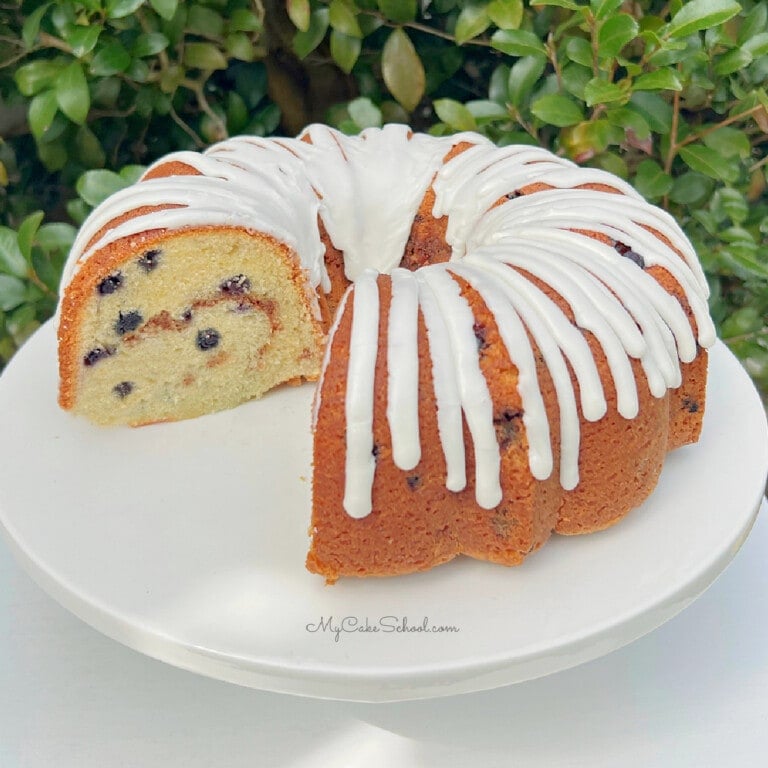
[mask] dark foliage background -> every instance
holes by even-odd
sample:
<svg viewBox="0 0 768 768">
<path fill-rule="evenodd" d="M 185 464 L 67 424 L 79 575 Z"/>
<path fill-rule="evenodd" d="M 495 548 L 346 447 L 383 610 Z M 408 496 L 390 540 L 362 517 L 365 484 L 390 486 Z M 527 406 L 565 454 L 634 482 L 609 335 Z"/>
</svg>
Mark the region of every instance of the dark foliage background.
<svg viewBox="0 0 768 768">
<path fill-rule="evenodd" d="M 0 4 L 0 370 L 27 336 L 54 311 L 61 267 L 76 227 L 96 203 L 137 177 L 144 165 L 174 148 L 201 148 L 235 133 L 296 133 L 310 121 L 325 121 L 347 132 L 396 120 L 437 134 L 476 129 L 499 143 L 536 142 L 583 164 L 604 168 L 623 177 L 679 220 L 699 252 L 712 289 L 711 309 L 722 336 L 766 394 L 768 385 L 768 5 L 764 1 L 710 0 L 651 2 L 624 0 L 489 0 L 147 0 L 24 1 Z"/>
</svg>

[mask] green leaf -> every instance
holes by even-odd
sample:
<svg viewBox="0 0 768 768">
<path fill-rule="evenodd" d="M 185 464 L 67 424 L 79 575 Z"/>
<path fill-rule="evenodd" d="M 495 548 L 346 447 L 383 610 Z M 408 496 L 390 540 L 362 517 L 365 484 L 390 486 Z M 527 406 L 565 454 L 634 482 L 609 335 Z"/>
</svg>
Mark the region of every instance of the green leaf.
<svg viewBox="0 0 768 768">
<path fill-rule="evenodd" d="M 639 113 L 645 120 L 653 132 L 666 135 L 670 132 L 672 121 L 672 108 L 662 97 L 655 93 L 644 91 L 632 93 L 629 104 L 631 108 Z"/>
<path fill-rule="evenodd" d="M 49 172 L 61 171 L 67 164 L 69 160 L 69 153 L 63 141 L 59 140 L 49 141 L 44 142 L 37 145 L 38 157 Z"/>
<path fill-rule="evenodd" d="M 742 49 L 747 52 L 755 59 L 764 56 L 768 53 L 768 32 L 761 32 L 746 40 L 742 45 Z"/>
<path fill-rule="evenodd" d="M 294 51 L 299 58 L 303 59 L 317 47 L 323 40 L 329 24 L 329 12 L 327 7 L 320 7 L 311 12 L 309 25 L 306 30 L 297 32 L 293 40 L 293 47 Z"/>
<path fill-rule="evenodd" d="M 93 50 L 103 29 L 100 24 L 90 26 L 76 26 L 67 37 L 67 41 L 71 46 L 73 55 L 78 58 L 82 58 Z"/>
<path fill-rule="evenodd" d="M 168 38 L 160 32 L 150 32 L 141 34 L 136 40 L 133 46 L 132 53 L 134 57 L 146 57 L 153 56 L 166 49 L 169 44 Z"/>
<path fill-rule="evenodd" d="M 531 106 L 531 110 L 534 115 L 544 122 L 559 127 L 565 127 L 577 124 L 585 118 L 581 106 L 569 98 L 558 94 L 548 94 L 538 98 Z"/>
<path fill-rule="evenodd" d="M 739 29 L 736 41 L 738 45 L 743 45 L 749 40 L 763 33 L 768 25 L 768 5 L 762 3 L 756 3 L 749 13 L 745 16 Z"/>
<path fill-rule="evenodd" d="M 629 84 L 626 80 L 622 83 L 610 83 L 598 78 L 592 78 L 586 85 L 584 91 L 584 98 L 588 106 L 624 100 L 628 99 L 629 91 Z"/>
<path fill-rule="evenodd" d="M 186 66 L 203 70 L 218 70 L 227 68 L 227 61 L 225 57 L 218 47 L 212 43 L 192 42 L 185 45 L 183 57 L 183 62 Z"/>
<path fill-rule="evenodd" d="M 57 253 L 63 256 L 69 251 L 76 235 L 76 229 L 71 224 L 56 222 L 51 222 L 41 226 L 37 234 L 37 243 L 46 253 Z"/>
<path fill-rule="evenodd" d="M 607 111 L 606 116 L 610 123 L 615 126 L 628 130 L 632 130 L 637 138 L 641 141 L 648 138 L 650 134 L 650 129 L 644 117 L 639 113 L 629 107 L 614 107 Z"/>
<path fill-rule="evenodd" d="M 478 36 L 487 29 L 491 21 L 484 7 L 476 5 L 467 5 L 462 10 L 459 15 L 457 20 L 454 35 L 455 33 L 456 43 L 460 45 Z"/>
<path fill-rule="evenodd" d="M 207 37 L 219 37 L 223 34 L 225 21 L 223 16 L 212 8 L 205 7 L 204 5 L 193 4 L 189 9 L 187 16 L 186 31 Z"/>
<path fill-rule="evenodd" d="M 663 169 L 653 160 L 648 159 L 641 162 L 637 168 L 636 174 L 634 180 L 634 184 L 637 189 L 643 196 L 652 200 L 659 198 L 669 193 L 672 188 L 673 180 L 671 176 L 663 171 Z"/>
<path fill-rule="evenodd" d="M 724 322 L 721 330 L 723 338 L 729 338 L 735 336 L 739 336 L 760 329 L 763 324 L 763 317 L 756 307 L 741 307 L 733 312 Z"/>
<path fill-rule="evenodd" d="M 0 226 L 0 272 L 16 276 L 22 278 L 27 275 L 27 263 L 19 244 L 17 234 L 14 230 L 4 226 Z"/>
<path fill-rule="evenodd" d="M 382 72 L 384 81 L 392 96 L 409 112 L 413 111 L 424 95 L 426 80 L 423 64 L 410 39 L 402 28 L 394 28 L 390 34 L 382 49 Z"/>
<path fill-rule="evenodd" d="M 563 145 L 567 148 L 570 155 L 576 158 L 589 158 L 604 152 L 610 143 L 618 144 L 623 138 L 623 132 L 613 126 L 605 119 L 599 119 L 581 122 L 565 133 L 562 139 Z"/>
<path fill-rule="evenodd" d="M 570 61 L 566 66 L 562 68 L 561 77 L 563 88 L 570 94 L 574 96 L 580 101 L 584 101 L 584 94 L 586 85 L 592 78 L 592 70 Z"/>
<path fill-rule="evenodd" d="M 24 303 L 26 299 L 26 284 L 17 277 L 0 273 L 0 311 L 7 312 L 14 309 Z"/>
<path fill-rule="evenodd" d="M 40 225 L 44 217 L 44 213 L 40 210 L 27 216 L 22 222 L 18 229 L 18 247 L 28 264 L 31 258 L 32 243 Z"/>
<path fill-rule="evenodd" d="M 591 68 L 593 61 L 593 57 L 591 45 L 586 39 L 578 37 L 570 37 L 565 44 L 565 50 L 566 54 L 570 60 L 583 66 Z"/>
<path fill-rule="evenodd" d="M 119 172 L 119 176 L 126 182 L 126 185 L 131 185 L 139 181 L 140 178 L 146 169 L 146 166 L 130 164 L 122 167 Z"/>
<path fill-rule="evenodd" d="M 599 20 L 607 18 L 617 10 L 622 4 L 624 0 L 590 0 L 590 5 L 594 14 L 595 18 Z"/>
<path fill-rule="evenodd" d="M 520 108 L 526 103 L 534 87 L 541 77 L 546 66 L 546 61 L 539 56 L 528 56 L 519 58 L 511 68 L 508 81 L 508 98 L 513 105 Z"/>
<path fill-rule="evenodd" d="M 52 293 L 56 294 L 58 290 L 61 274 L 61 270 L 56 267 L 48 256 L 38 247 L 34 247 L 31 252 L 30 259 L 32 266 L 39 279 L 50 289 Z"/>
<path fill-rule="evenodd" d="M 57 80 L 55 89 L 57 102 L 60 109 L 71 120 L 77 124 L 85 123 L 90 107 L 90 96 L 87 82 L 80 62 L 73 60 L 62 72 Z"/>
<path fill-rule="evenodd" d="M 290 19 L 297 28 L 303 32 L 307 32 L 310 24 L 310 5 L 309 0 L 287 0 L 287 12 Z"/>
<path fill-rule="evenodd" d="M 382 114 L 380 109 L 367 97 L 360 97 L 348 103 L 348 111 L 350 116 L 358 127 L 362 129 L 370 127 L 380 127 L 382 124 Z"/>
<path fill-rule="evenodd" d="M 474 117 L 464 105 L 457 101 L 445 98 L 434 101 L 434 107 L 437 114 L 441 121 L 447 124 L 455 131 L 471 131 L 476 130 L 477 125 Z"/>
<path fill-rule="evenodd" d="M 249 36 L 245 33 L 233 33 L 228 35 L 225 40 L 225 53 L 228 58 L 232 58 L 250 62 L 255 60 L 257 56 L 256 49 Z"/>
<path fill-rule="evenodd" d="M 491 43 L 492 47 L 508 55 L 517 56 L 528 56 L 535 55 L 546 56 L 546 50 L 543 43 L 534 33 L 522 30 L 499 30 L 491 36 Z"/>
<path fill-rule="evenodd" d="M 756 257 L 754 253 L 754 248 L 744 247 L 738 247 L 734 244 L 727 249 L 723 251 L 721 255 L 729 256 L 733 263 L 744 273 L 743 278 L 756 277 L 763 280 L 768 279 L 768 266 Z"/>
<path fill-rule="evenodd" d="M 636 38 L 639 32 L 639 27 L 637 21 L 627 14 L 619 14 L 606 20 L 601 26 L 598 33 L 598 53 L 601 58 L 613 58 L 630 42 Z"/>
<path fill-rule="evenodd" d="M 465 103 L 464 105 L 474 119 L 479 123 L 485 123 L 501 120 L 506 120 L 510 117 L 507 110 L 495 101 L 487 100 L 474 100 Z"/>
<path fill-rule="evenodd" d="M 633 82 L 633 90 L 636 91 L 646 90 L 650 91 L 661 90 L 667 90 L 678 91 L 682 90 L 682 84 L 677 74 L 673 69 L 667 68 L 663 68 L 657 70 L 639 75 Z"/>
<path fill-rule="evenodd" d="M 405 23 L 413 21 L 416 17 L 417 11 L 417 4 L 416 0 L 378 0 L 378 7 L 387 19 L 400 23 Z"/>
<path fill-rule="evenodd" d="M 28 115 L 28 120 L 31 132 L 38 142 L 43 141 L 46 133 L 50 128 L 57 113 L 58 109 L 58 104 L 55 90 L 51 89 L 38 94 L 32 98 L 29 106 Z"/>
<path fill-rule="evenodd" d="M 104 150 L 95 134 L 90 129 L 87 124 L 79 127 L 75 135 L 74 142 L 70 145 L 73 152 L 73 157 L 85 167 L 92 168 L 102 167 L 106 163 L 106 158 Z"/>
<path fill-rule="evenodd" d="M 678 37 L 686 37 L 698 31 L 716 26 L 723 23 L 738 14 L 742 9 L 740 4 L 734 0 L 690 0 L 690 2 L 685 2 L 666 27 L 664 31 L 665 36 Z"/>
<path fill-rule="evenodd" d="M 362 33 L 355 13 L 347 3 L 343 0 L 332 0 L 329 10 L 329 22 L 331 27 L 335 30 L 351 37 L 362 38 Z"/>
<path fill-rule="evenodd" d="M 84 172 L 77 180 L 76 189 L 78 195 L 90 205 L 95 206 L 102 202 L 115 192 L 127 186 L 127 181 L 113 171 L 98 169 Z"/>
<path fill-rule="evenodd" d="M 738 177 L 738 168 L 717 152 L 709 147 L 698 145 L 691 145 L 680 148 L 680 155 L 686 164 L 693 170 L 715 179 L 733 183 Z"/>
<path fill-rule="evenodd" d="M 670 198 L 673 202 L 685 205 L 691 205 L 700 203 L 705 200 L 710 196 L 714 183 L 711 179 L 701 174 L 689 172 L 675 178 L 670 193 Z"/>
<path fill-rule="evenodd" d="M 174 17 L 178 6 L 178 0 L 150 0 L 151 6 L 160 17 L 168 21 Z"/>
<path fill-rule="evenodd" d="M 519 28 L 523 17 L 523 4 L 522 0 L 493 0 L 485 8 L 486 13 L 494 24 L 501 29 L 509 30 Z"/>
<path fill-rule="evenodd" d="M 505 64 L 498 64 L 492 73 L 488 83 L 488 98 L 500 104 L 505 104 L 509 99 L 508 82 L 511 70 L 509 66 Z"/>
<path fill-rule="evenodd" d="M 742 224 L 749 216 L 749 205 L 743 194 L 736 189 L 726 188 L 722 188 L 717 191 L 713 197 L 712 208 L 722 213 L 738 225 Z"/>
<path fill-rule="evenodd" d="M 96 76 L 103 77 L 114 75 L 124 71 L 131 65 L 131 56 L 120 42 L 115 41 L 107 45 L 96 53 L 90 65 L 90 73 Z"/>
<path fill-rule="evenodd" d="M 553 6 L 560 7 L 571 10 L 578 10 L 581 6 L 573 0 L 532 0 L 531 5 L 534 6 Z"/>
<path fill-rule="evenodd" d="M 33 47 L 37 39 L 41 22 L 43 17 L 52 3 L 48 2 L 42 4 L 38 7 L 26 18 L 22 27 L 22 39 L 25 45 L 28 49 Z"/>
<path fill-rule="evenodd" d="M 747 50 L 743 48 L 734 48 L 723 55 L 716 58 L 713 66 L 713 70 L 716 75 L 725 76 L 743 69 L 751 63 L 753 59 L 752 54 Z"/>
<path fill-rule="evenodd" d="M 28 97 L 33 95 L 50 86 L 62 70 L 62 61 L 38 60 L 17 68 L 14 74 L 14 79 L 21 94 Z"/>
<path fill-rule="evenodd" d="M 705 134 L 702 138 L 705 145 L 712 149 L 725 158 L 732 158 L 737 157 L 743 159 L 749 158 L 751 151 L 751 146 L 749 138 L 742 130 L 729 126 L 725 126 Z"/>
<path fill-rule="evenodd" d="M 132 14 L 143 4 L 143 0 L 107 0 L 106 5 L 107 14 L 109 18 L 116 19 L 123 18 Z"/>
<path fill-rule="evenodd" d="M 348 74 L 351 72 L 359 56 L 362 46 L 362 42 L 360 38 L 347 35 L 333 28 L 330 37 L 330 49 L 332 58 L 342 71 Z"/>
<path fill-rule="evenodd" d="M 245 8 L 239 8 L 232 11 L 229 17 L 229 32 L 250 32 L 262 30 L 263 25 L 261 20 L 257 14 Z M 308 24 L 309 14 L 309 4 L 305 1 L 306 11 L 306 24 Z M 286 5 L 290 9 L 291 4 L 290 0 Z"/>
</svg>

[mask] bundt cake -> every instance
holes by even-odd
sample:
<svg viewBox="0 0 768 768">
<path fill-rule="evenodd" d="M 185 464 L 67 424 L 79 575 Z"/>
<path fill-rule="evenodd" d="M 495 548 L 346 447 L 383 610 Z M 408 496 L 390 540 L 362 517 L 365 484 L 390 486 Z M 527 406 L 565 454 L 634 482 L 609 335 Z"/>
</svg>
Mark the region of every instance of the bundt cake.
<svg viewBox="0 0 768 768">
<path fill-rule="evenodd" d="M 394 124 L 351 137 L 315 124 L 296 139 L 232 138 L 201 153 L 177 152 L 153 164 L 138 183 L 110 197 L 84 222 L 65 267 L 59 311 L 60 405 L 103 425 L 136 425 L 192 417 L 258 397 L 280 383 L 318 380 L 312 417 L 314 444 L 311 544 L 306 566 L 331 582 L 345 575 L 390 575 L 427 569 L 461 554 L 509 565 L 518 564 L 555 531 L 571 535 L 608 528 L 646 498 L 656 485 L 666 451 L 697 440 L 704 411 L 707 353 L 716 336 L 707 308 L 708 286 L 691 245 L 669 214 L 647 203 L 627 183 L 604 171 L 581 168 L 538 147 L 497 147 L 476 133 L 433 138 Z"/>
</svg>

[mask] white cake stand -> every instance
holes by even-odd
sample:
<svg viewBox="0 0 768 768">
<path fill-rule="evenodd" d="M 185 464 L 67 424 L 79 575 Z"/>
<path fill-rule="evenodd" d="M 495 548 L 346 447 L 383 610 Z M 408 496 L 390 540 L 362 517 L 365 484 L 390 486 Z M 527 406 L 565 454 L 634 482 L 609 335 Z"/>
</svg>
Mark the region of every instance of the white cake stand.
<svg viewBox="0 0 768 768">
<path fill-rule="evenodd" d="M 54 331 L 48 323 L 21 350 L 0 379 L 0 525 L 20 562 L 53 597 L 96 629 L 141 652 L 183 668 L 242 685 L 309 696 L 368 701 L 424 698 L 490 688 L 552 673 L 615 650 L 668 620 L 698 596 L 728 564 L 749 533 L 762 497 L 768 463 L 768 433 L 763 407 L 745 372 L 721 343 L 712 351 L 709 396 L 702 441 L 669 455 L 659 486 L 649 500 L 613 529 L 587 537 L 555 538 L 516 570 L 460 559 L 423 574 L 388 579 L 344 580 L 331 587 L 304 569 L 310 506 L 310 405 L 313 387 L 286 388 L 240 408 L 192 421 L 141 428 L 98 428 L 57 408 Z"/>
</svg>

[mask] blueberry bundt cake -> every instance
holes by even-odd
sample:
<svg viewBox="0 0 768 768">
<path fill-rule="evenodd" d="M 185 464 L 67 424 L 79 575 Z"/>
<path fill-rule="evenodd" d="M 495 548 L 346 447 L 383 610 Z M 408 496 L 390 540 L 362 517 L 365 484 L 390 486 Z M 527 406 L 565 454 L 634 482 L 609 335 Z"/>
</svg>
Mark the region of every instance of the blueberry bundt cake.
<svg viewBox="0 0 768 768">
<path fill-rule="evenodd" d="M 108 198 L 82 226 L 65 269 L 59 315 L 60 404 L 101 424 L 141 424 L 191 417 L 256 398 L 280 383 L 318 379 L 313 414 L 314 448 L 313 507 L 307 568 L 333 581 L 343 575 L 389 575 L 427 569 L 462 554 L 513 566 L 545 542 L 553 530 L 567 534 L 597 531 L 614 523 L 651 494 L 668 450 L 697 440 L 703 416 L 708 346 L 716 339 L 707 308 L 707 283 L 691 245 L 667 213 L 647 203 L 626 183 L 603 171 L 581 168 L 538 147 L 497 147 L 475 133 L 435 138 L 392 125 L 350 138 L 324 126 L 311 126 L 298 139 L 233 138 L 202 153 L 177 152 L 151 166 L 140 182 Z"/>
</svg>

